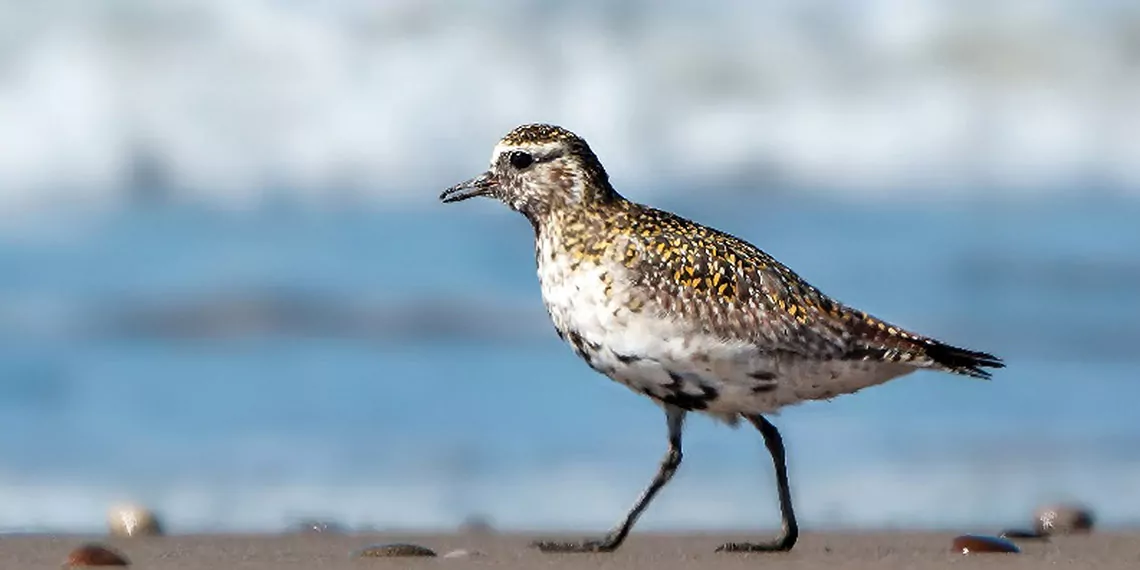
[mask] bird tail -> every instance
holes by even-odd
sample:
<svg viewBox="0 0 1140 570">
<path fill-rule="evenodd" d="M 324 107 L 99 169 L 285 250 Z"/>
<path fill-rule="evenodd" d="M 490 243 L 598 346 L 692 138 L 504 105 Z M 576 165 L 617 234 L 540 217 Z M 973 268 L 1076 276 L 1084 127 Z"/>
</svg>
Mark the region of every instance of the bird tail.
<svg viewBox="0 0 1140 570">
<path fill-rule="evenodd" d="M 878 359 L 892 362 L 905 363 L 922 368 L 929 368 L 982 379 L 989 379 L 991 374 L 986 368 L 1005 368 L 1005 363 L 998 357 L 989 353 L 957 347 L 932 338 L 910 332 L 862 312 L 853 314 L 857 318 L 852 318 L 858 332 L 865 340 L 850 353 L 849 357 Z"/>
<path fill-rule="evenodd" d="M 971 350 L 950 345 L 931 339 L 924 339 L 922 345 L 924 356 L 931 362 L 931 367 L 945 370 L 954 373 L 982 379 L 989 379 L 992 374 L 984 368 L 1000 369 L 1006 367 L 1001 358 L 989 353 Z"/>
</svg>

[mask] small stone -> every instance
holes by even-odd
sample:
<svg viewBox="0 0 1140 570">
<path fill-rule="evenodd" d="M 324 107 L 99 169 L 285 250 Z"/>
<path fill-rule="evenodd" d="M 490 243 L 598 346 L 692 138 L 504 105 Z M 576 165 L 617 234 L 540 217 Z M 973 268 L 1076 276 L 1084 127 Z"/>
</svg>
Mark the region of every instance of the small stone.
<svg viewBox="0 0 1140 570">
<path fill-rule="evenodd" d="M 299 522 L 293 526 L 295 532 L 317 534 L 343 534 L 347 532 L 347 528 L 334 521 L 318 520 L 304 520 Z"/>
<path fill-rule="evenodd" d="M 982 553 L 1019 553 L 1020 549 L 1013 543 L 1007 539 L 990 536 L 966 534 L 956 537 L 953 541 L 952 546 L 952 550 L 963 554 Z"/>
<path fill-rule="evenodd" d="M 433 557 L 437 556 L 434 551 L 425 547 L 419 545 L 403 543 L 395 543 L 397 544 L 376 545 L 364 548 L 356 553 L 356 557 Z"/>
<path fill-rule="evenodd" d="M 1035 530 L 1023 529 L 1008 529 L 1003 531 L 1000 535 L 1001 538 L 1018 539 L 1047 540 L 1048 536 L 1041 533 Z"/>
<path fill-rule="evenodd" d="M 494 532 L 493 526 L 487 517 L 480 515 L 471 515 L 462 522 L 459 527 L 459 532 L 466 534 L 490 534 Z"/>
<path fill-rule="evenodd" d="M 128 503 L 113 505 L 107 512 L 107 522 L 110 534 L 117 537 L 152 536 L 163 535 L 163 530 L 162 526 L 153 512 L 146 508 L 136 504 Z"/>
<path fill-rule="evenodd" d="M 1035 510 L 1034 519 L 1035 530 L 1042 535 L 1060 535 L 1082 533 L 1087 533 L 1091 531 L 1094 525 L 1094 518 L 1091 510 L 1078 505 L 1048 505 Z"/>
<path fill-rule="evenodd" d="M 476 550 L 458 549 L 446 553 L 441 558 L 458 558 L 477 557 L 486 556 L 483 552 Z"/>
<path fill-rule="evenodd" d="M 123 555 L 100 544 L 89 543 L 78 547 L 69 554 L 64 566 L 69 567 L 114 566 L 129 566 L 129 562 Z"/>
</svg>

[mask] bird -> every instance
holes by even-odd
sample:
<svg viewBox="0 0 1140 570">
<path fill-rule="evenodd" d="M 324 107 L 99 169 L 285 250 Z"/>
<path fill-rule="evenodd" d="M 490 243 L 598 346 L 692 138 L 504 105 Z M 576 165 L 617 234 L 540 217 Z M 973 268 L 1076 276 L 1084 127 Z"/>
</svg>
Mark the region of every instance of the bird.
<svg viewBox="0 0 1140 570">
<path fill-rule="evenodd" d="M 853 393 L 923 369 L 988 380 L 991 369 L 1004 368 L 1003 360 L 989 353 L 962 348 L 908 330 L 830 298 L 766 252 L 741 238 L 672 213 L 627 199 L 614 188 L 603 165 L 584 138 L 560 126 L 544 123 L 518 125 L 495 144 L 487 171 L 443 191 L 438 198 L 445 204 L 488 196 L 527 218 L 533 228 L 537 271 L 542 300 L 558 336 L 593 370 L 656 402 L 665 412 L 668 446 L 655 475 L 622 520 L 601 538 L 576 540 L 537 540 L 530 544 L 544 552 L 610 552 L 619 549 L 646 508 L 681 466 L 683 426 L 688 413 L 703 413 L 734 428 L 744 419 L 759 431 L 774 464 L 782 527 L 775 539 L 753 542 L 726 542 L 715 549 L 719 552 L 789 552 L 800 535 L 788 483 L 785 448 L 778 428 L 767 418 L 786 406 Z"/>
</svg>

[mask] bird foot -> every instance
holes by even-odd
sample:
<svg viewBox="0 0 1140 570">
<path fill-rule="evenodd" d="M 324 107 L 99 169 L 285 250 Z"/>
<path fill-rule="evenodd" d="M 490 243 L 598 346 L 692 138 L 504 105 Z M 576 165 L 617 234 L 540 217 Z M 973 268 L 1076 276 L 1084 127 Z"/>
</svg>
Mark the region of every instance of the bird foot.
<svg viewBox="0 0 1140 570">
<path fill-rule="evenodd" d="M 760 552 L 786 552 L 791 550 L 793 544 L 788 544 L 787 541 L 780 540 L 775 542 L 761 543 L 739 542 L 729 542 L 717 547 L 716 552 L 737 553 Z"/>
<path fill-rule="evenodd" d="M 585 539 L 577 541 L 559 541 L 541 540 L 532 542 L 530 546 L 538 549 L 543 552 L 552 553 L 592 553 L 609 552 L 615 550 L 617 545 L 608 539 L 600 540 Z"/>
</svg>

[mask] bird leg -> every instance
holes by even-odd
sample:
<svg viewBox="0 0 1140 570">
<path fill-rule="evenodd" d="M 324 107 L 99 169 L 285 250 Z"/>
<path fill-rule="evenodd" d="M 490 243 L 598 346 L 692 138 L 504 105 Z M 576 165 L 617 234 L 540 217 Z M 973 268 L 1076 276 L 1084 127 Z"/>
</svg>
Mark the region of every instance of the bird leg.
<svg viewBox="0 0 1140 570">
<path fill-rule="evenodd" d="M 717 548 L 717 552 L 783 552 L 791 550 L 798 538 L 798 528 L 792 504 L 787 474 L 785 451 L 780 434 L 776 427 L 761 415 L 744 416 L 760 431 L 773 460 L 777 478 L 779 500 L 782 519 L 782 532 L 774 541 L 762 543 L 732 542 L 724 544 Z"/>
<path fill-rule="evenodd" d="M 682 461 L 682 428 L 686 411 L 667 404 L 665 408 L 668 430 L 669 448 L 662 460 L 655 477 L 620 524 L 601 539 L 591 539 L 569 542 L 547 541 L 546 540 L 534 542 L 530 545 L 544 552 L 610 552 L 616 550 L 624 541 L 639 517 L 655 496 L 672 478 Z"/>
</svg>

